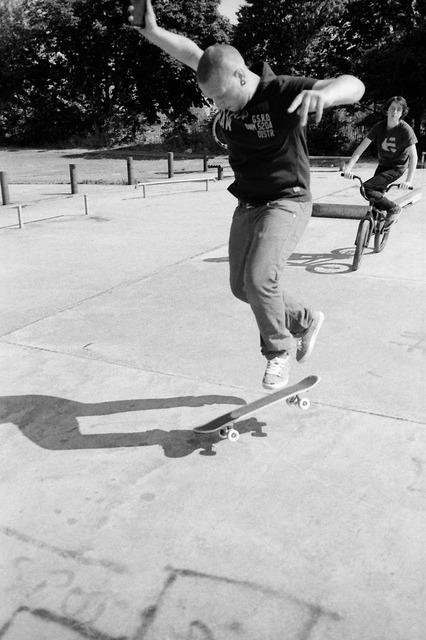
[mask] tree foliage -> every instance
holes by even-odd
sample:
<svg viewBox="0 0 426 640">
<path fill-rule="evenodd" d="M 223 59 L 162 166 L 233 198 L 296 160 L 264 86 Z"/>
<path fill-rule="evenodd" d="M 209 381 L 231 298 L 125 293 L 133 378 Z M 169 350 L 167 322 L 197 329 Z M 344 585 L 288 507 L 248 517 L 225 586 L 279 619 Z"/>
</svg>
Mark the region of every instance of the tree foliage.
<svg viewBox="0 0 426 640">
<path fill-rule="evenodd" d="M 425 18 L 426 0 L 359 0 L 248 0 L 238 13 L 239 19 L 233 41 L 249 62 L 261 58 L 267 60 L 277 72 L 325 78 L 345 73 L 352 73 L 362 79 L 367 86 L 363 104 L 383 102 L 392 95 L 402 94 L 409 102 L 417 131 L 426 108 L 426 29 Z"/>
<path fill-rule="evenodd" d="M 191 104 L 201 104 L 201 98 L 193 73 L 164 54 L 127 25 L 127 3 L 114 0 L 25 0 L 17 5 L 3 1 L 0 5 L 0 54 L 2 61 L 0 69 L 0 137 L 35 143 L 52 142 L 90 134 L 96 138 L 99 144 L 130 139 L 148 122 L 154 122 L 160 111 L 174 118 L 187 111 Z M 155 7 L 160 24 L 168 29 L 179 31 L 206 48 L 212 41 L 227 41 L 232 26 L 216 12 L 220 0 L 163 0 Z"/>
<path fill-rule="evenodd" d="M 184 126 L 190 105 L 201 105 L 202 99 L 192 71 L 181 65 L 152 45 L 127 25 L 127 0 L 0 0 L 0 138 L 38 144 L 49 142 L 53 144 L 90 135 L 100 144 L 131 140 L 162 113 Z M 401 94 L 406 97 L 418 133 L 426 108 L 426 0 L 327 0 L 247 0 L 238 13 L 239 21 L 235 29 L 217 11 L 220 0 L 153 0 L 159 24 L 167 29 L 187 35 L 203 49 L 214 42 L 232 42 L 250 63 L 263 58 L 278 72 L 323 78 L 351 72 L 366 83 L 365 105 L 379 105 L 392 95 Z"/>
<path fill-rule="evenodd" d="M 414 121 L 414 126 L 419 136 L 420 125 L 426 111 L 426 2 L 421 2 L 412 2 L 408 8 L 406 3 L 400 2 L 400 13 L 394 16 L 394 23 L 388 22 L 388 32 L 380 41 L 379 45 L 373 42 L 370 46 L 364 47 L 361 55 L 354 65 L 355 71 L 359 72 L 367 86 L 366 99 L 381 103 L 389 97 L 395 95 L 404 95 L 410 107 L 410 116 Z"/>
<path fill-rule="evenodd" d="M 265 59 L 281 73 L 305 75 L 309 73 L 309 60 L 307 53 L 310 44 L 335 17 L 342 13 L 349 0 L 246 0 L 246 4 L 242 6 L 238 13 L 239 20 L 233 38 L 233 44 L 238 48 L 249 63 L 253 62 L 257 59 Z"/>
</svg>

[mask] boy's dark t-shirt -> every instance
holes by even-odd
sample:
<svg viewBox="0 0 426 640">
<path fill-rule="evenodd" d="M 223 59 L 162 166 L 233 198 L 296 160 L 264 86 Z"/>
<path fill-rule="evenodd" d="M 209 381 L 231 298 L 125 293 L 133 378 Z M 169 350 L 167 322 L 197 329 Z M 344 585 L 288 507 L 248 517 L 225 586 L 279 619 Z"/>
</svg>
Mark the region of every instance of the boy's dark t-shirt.
<svg viewBox="0 0 426 640">
<path fill-rule="evenodd" d="M 416 143 L 417 139 L 413 130 L 406 122 L 401 120 L 396 126 L 388 130 L 387 125 L 387 120 L 383 120 L 375 125 L 366 136 L 370 141 L 376 141 L 378 154 L 378 160 L 380 165 L 392 167 L 402 167 L 408 162 L 408 147 Z"/>
<path fill-rule="evenodd" d="M 221 111 L 219 122 L 228 146 L 230 165 L 235 175 L 235 180 L 228 189 L 234 196 L 245 202 L 258 203 L 283 198 L 298 199 L 305 202 L 311 199 L 309 161 L 305 128 L 300 126 L 300 119 L 298 113 L 287 113 L 288 108 L 299 93 L 304 89 L 311 89 L 317 80 L 312 78 L 275 75 L 266 63 L 260 61 L 250 69 L 262 78 L 255 94 L 240 112 Z"/>
</svg>

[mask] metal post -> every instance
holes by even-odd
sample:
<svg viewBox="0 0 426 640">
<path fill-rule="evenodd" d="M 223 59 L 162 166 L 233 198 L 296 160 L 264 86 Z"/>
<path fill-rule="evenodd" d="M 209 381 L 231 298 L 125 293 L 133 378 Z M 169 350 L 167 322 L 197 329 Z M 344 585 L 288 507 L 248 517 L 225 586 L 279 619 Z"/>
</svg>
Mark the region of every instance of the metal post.
<svg viewBox="0 0 426 640">
<path fill-rule="evenodd" d="M 25 226 L 24 225 L 22 218 L 22 206 L 20 205 L 18 205 L 17 208 L 18 218 L 19 226 L 21 229 Z"/>
<path fill-rule="evenodd" d="M 10 204 L 10 200 L 8 182 L 8 177 L 6 172 L 1 171 L 0 174 L 0 178 L 2 197 L 3 205 L 6 205 Z"/>
<path fill-rule="evenodd" d="M 174 156 L 173 152 L 168 152 L 168 177 L 171 178 L 174 176 Z"/>
<path fill-rule="evenodd" d="M 88 215 L 88 197 L 85 193 L 84 197 L 85 213 L 85 215 Z"/>
<path fill-rule="evenodd" d="M 75 164 L 71 164 L 69 165 L 70 171 L 71 191 L 72 194 L 77 194 L 78 192 L 78 186 L 77 179 L 76 166 Z"/>
<path fill-rule="evenodd" d="M 132 185 L 135 183 L 134 176 L 133 157 L 127 157 L 127 169 L 128 181 L 128 185 Z"/>
<path fill-rule="evenodd" d="M 206 149 L 203 149 L 203 172 L 207 172 L 208 166 L 208 159 Z"/>
<path fill-rule="evenodd" d="M 219 164 L 217 168 L 218 170 L 218 180 L 222 180 L 223 178 L 223 167 L 220 165 Z"/>
</svg>

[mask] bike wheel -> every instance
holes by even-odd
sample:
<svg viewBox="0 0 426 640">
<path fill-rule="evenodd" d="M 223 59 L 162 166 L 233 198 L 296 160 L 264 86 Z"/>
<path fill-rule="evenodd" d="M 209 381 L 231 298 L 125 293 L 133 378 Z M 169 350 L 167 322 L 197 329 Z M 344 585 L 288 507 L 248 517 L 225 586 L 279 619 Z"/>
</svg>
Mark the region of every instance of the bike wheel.
<svg viewBox="0 0 426 640">
<path fill-rule="evenodd" d="M 354 271 L 357 270 L 361 262 L 364 250 L 367 247 L 370 235 L 370 223 L 369 219 L 363 218 L 360 223 L 358 229 L 357 237 L 355 243 L 356 244 L 352 267 Z"/>
<path fill-rule="evenodd" d="M 381 221 L 376 227 L 375 233 L 374 244 L 374 249 L 375 253 L 379 253 L 385 248 L 390 232 L 390 226 L 388 229 L 384 229 L 385 221 Z"/>
</svg>

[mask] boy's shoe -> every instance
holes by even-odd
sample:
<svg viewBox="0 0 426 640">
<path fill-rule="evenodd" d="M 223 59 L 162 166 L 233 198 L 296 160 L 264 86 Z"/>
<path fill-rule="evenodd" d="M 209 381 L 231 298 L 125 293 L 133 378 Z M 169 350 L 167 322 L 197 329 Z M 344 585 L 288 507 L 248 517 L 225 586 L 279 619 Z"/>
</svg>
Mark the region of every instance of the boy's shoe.
<svg viewBox="0 0 426 640">
<path fill-rule="evenodd" d="M 316 340 L 324 320 L 324 315 L 321 311 L 313 313 L 313 320 L 310 326 L 304 334 L 299 338 L 297 350 L 296 359 L 299 363 L 302 363 L 310 356 L 315 345 Z"/>
<path fill-rule="evenodd" d="M 270 391 L 276 391 L 285 387 L 286 387 L 289 381 L 290 365 L 290 359 L 289 354 L 285 354 L 285 355 L 268 360 L 266 369 L 262 383 L 262 387 Z"/>
<path fill-rule="evenodd" d="M 393 224 L 395 224 L 399 217 L 403 209 L 400 205 L 396 205 L 390 209 L 387 215 L 384 225 L 383 230 L 385 231 L 389 229 L 392 225 Z"/>
</svg>

